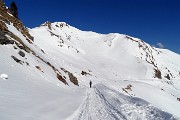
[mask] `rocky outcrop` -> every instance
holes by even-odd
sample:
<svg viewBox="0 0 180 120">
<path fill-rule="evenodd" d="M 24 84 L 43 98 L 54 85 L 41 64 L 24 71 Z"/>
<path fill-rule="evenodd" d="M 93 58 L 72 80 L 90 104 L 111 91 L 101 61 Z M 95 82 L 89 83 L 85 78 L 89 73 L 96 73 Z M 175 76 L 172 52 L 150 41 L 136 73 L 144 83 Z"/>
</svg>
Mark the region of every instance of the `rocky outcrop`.
<svg viewBox="0 0 180 120">
<path fill-rule="evenodd" d="M 41 25 L 42 26 L 48 26 L 49 29 L 52 30 L 51 24 L 52 23 L 48 21 Z"/>
<path fill-rule="evenodd" d="M 21 57 L 25 57 L 25 53 L 21 51 L 18 52 L 18 53 Z"/>
<path fill-rule="evenodd" d="M 14 41 L 13 40 L 9 40 L 1 30 L 0 31 L 0 43 L 1 45 L 14 44 Z"/>
<path fill-rule="evenodd" d="M 11 56 L 14 60 L 15 61 L 18 63 L 22 64 L 22 61 L 16 57 L 15 56 Z"/>
<path fill-rule="evenodd" d="M 162 79 L 161 72 L 160 70 L 156 69 L 154 69 L 155 73 L 155 78 Z"/>
<path fill-rule="evenodd" d="M 57 74 L 57 78 L 66 85 L 68 85 L 68 84 L 64 78 L 58 73 Z"/>
<path fill-rule="evenodd" d="M 5 24 L 11 25 L 9 24 L 12 23 L 15 28 L 21 32 L 29 43 L 32 43 L 33 39 L 33 38 L 29 33 L 29 32 L 26 27 L 24 27 L 23 23 L 18 19 L 12 15 L 11 14 L 7 8 L 2 0 L 0 0 L 0 27 L 1 31 L 7 34 L 9 33 L 7 28 Z"/>
<path fill-rule="evenodd" d="M 60 69 L 62 70 L 66 73 L 68 74 L 69 78 L 70 81 L 75 85 L 79 86 L 78 81 L 78 80 L 72 73 L 68 71 L 63 68 Z"/>
<path fill-rule="evenodd" d="M 71 82 L 78 86 L 78 80 L 77 79 L 72 73 L 68 72 L 69 78 Z"/>
</svg>

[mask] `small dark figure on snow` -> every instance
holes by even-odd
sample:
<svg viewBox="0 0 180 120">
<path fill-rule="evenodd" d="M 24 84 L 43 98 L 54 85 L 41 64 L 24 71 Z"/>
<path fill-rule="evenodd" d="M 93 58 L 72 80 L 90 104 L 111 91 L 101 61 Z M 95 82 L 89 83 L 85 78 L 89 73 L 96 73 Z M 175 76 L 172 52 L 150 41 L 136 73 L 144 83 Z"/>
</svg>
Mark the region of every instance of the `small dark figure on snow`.
<svg viewBox="0 0 180 120">
<path fill-rule="evenodd" d="M 90 83 L 90 87 L 91 89 L 92 84 L 91 80 L 90 82 L 89 85 Z"/>
</svg>

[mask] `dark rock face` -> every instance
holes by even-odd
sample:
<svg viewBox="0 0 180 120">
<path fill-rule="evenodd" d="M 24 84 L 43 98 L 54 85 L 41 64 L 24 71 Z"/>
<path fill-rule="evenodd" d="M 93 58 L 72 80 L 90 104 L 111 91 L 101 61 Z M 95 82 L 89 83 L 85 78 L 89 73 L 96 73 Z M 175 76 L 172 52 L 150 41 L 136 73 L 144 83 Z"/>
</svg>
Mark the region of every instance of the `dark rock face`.
<svg viewBox="0 0 180 120">
<path fill-rule="evenodd" d="M 162 79 L 161 72 L 161 71 L 157 69 L 153 70 L 155 71 L 155 77 L 159 79 Z"/>
<path fill-rule="evenodd" d="M 0 31 L 0 43 L 1 45 L 14 44 L 14 41 L 13 40 L 9 40 L 1 30 Z"/>
<path fill-rule="evenodd" d="M 21 57 L 25 57 L 25 53 L 21 51 L 18 52 L 18 53 Z"/>
<path fill-rule="evenodd" d="M 14 41 L 13 40 L 3 39 L 0 38 L 0 43 L 1 45 L 14 44 Z"/>
<path fill-rule="evenodd" d="M 87 75 L 87 72 L 83 71 L 80 73 L 83 75 Z"/>
<path fill-rule="evenodd" d="M 17 58 L 16 57 L 12 55 L 11 57 L 18 63 L 22 64 L 22 61 Z"/>
<path fill-rule="evenodd" d="M 85 76 L 89 75 L 92 76 L 90 73 L 83 71 L 82 70 L 81 75 L 85 75 Z M 89 70 L 89 72 L 90 72 L 90 71 Z"/>
<path fill-rule="evenodd" d="M 37 69 L 44 73 L 40 66 L 35 66 Z"/>
<path fill-rule="evenodd" d="M 13 4 L 12 2 L 11 8 L 7 9 L 7 8 L 4 3 L 3 0 L 0 0 L 0 21 L 1 19 L 0 23 L 0 27 L 1 31 L 7 34 L 12 38 L 13 38 L 18 41 L 15 36 L 16 35 L 10 35 L 11 32 L 10 32 L 5 24 L 5 23 L 8 24 L 13 23 L 13 25 L 16 29 L 20 31 L 29 43 L 33 43 L 32 42 L 34 38 L 30 35 L 28 30 L 23 24 L 17 17 L 17 7 L 14 2 Z M 15 16 L 13 16 L 8 13 L 14 13 L 13 15 Z"/>
<path fill-rule="evenodd" d="M 165 77 L 166 78 L 169 80 L 170 80 L 170 77 L 168 73 Z"/>
<path fill-rule="evenodd" d="M 4 39 L 5 38 L 5 34 L 0 30 L 0 39 Z"/>
<path fill-rule="evenodd" d="M 77 79 L 72 73 L 68 72 L 69 78 L 71 82 L 78 86 L 78 80 Z"/>
<path fill-rule="evenodd" d="M 70 72 L 63 68 L 60 69 L 62 70 L 66 73 L 67 73 L 71 82 L 75 85 L 79 86 L 78 81 L 78 79 Z"/>
<path fill-rule="evenodd" d="M 58 75 L 58 72 L 56 77 L 66 85 L 68 85 L 68 84 L 64 78 L 59 74 Z"/>
</svg>

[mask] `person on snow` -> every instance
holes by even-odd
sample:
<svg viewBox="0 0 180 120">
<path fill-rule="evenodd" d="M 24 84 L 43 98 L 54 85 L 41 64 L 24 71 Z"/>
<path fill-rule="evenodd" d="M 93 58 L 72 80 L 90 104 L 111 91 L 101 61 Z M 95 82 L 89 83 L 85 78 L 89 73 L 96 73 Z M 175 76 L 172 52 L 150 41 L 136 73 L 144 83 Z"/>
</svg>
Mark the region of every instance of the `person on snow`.
<svg viewBox="0 0 180 120">
<path fill-rule="evenodd" d="M 91 80 L 90 82 L 89 85 L 90 83 L 90 87 L 91 89 L 92 84 Z"/>
</svg>

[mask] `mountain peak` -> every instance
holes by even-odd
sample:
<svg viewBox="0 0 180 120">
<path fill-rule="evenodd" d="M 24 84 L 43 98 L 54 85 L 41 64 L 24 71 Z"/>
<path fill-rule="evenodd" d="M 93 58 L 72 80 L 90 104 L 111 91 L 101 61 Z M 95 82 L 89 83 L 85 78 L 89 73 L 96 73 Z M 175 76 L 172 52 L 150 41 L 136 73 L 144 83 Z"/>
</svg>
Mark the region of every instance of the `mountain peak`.
<svg viewBox="0 0 180 120">
<path fill-rule="evenodd" d="M 63 22 L 53 22 L 53 23 L 49 21 L 46 21 L 46 22 L 40 25 L 41 26 L 47 26 L 51 31 L 52 29 L 52 27 L 62 28 L 65 27 L 69 27 L 69 25 L 67 23 Z"/>
</svg>

